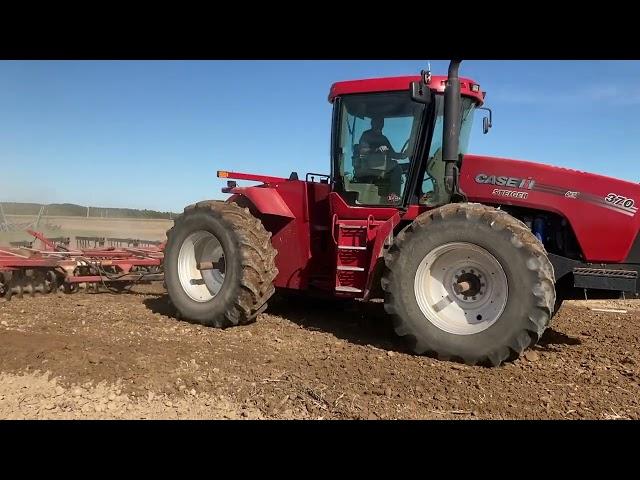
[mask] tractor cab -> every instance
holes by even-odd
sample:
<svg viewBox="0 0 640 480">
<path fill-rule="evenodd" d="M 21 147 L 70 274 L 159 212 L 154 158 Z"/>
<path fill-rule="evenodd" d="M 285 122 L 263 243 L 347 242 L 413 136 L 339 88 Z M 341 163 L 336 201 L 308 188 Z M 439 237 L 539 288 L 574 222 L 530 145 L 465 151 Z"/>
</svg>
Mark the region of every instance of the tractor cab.
<svg viewBox="0 0 640 480">
<path fill-rule="evenodd" d="M 445 163 L 442 154 L 444 119 L 444 94 L 446 77 L 433 77 L 425 81 L 425 92 L 420 99 L 412 95 L 412 86 L 422 81 L 421 77 L 398 77 L 334 83 L 328 100 L 334 104 L 332 135 L 332 175 L 335 190 L 350 206 L 385 206 L 402 207 L 414 204 L 420 204 L 431 207 L 445 204 L 450 201 L 450 194 L 445 187 Z M 458 154 L 466 154 L 475 109 L 483 104 L 484 94 L 473 80 L 461 78 L 460 83 L 460 128 Z"/>
</svg>

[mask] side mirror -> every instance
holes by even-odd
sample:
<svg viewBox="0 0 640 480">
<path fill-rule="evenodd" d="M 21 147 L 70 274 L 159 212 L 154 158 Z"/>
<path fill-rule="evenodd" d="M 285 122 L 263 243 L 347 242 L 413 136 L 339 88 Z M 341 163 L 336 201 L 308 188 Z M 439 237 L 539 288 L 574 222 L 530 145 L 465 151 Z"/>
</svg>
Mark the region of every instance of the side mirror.
<svg viewBox="0 0 640 480">
<path fill-rule="evenodd" d="M 492 113 L 491 109 L 484 107 L 479 107 L 478 110 L 484 110 L 488 111 L 488 117 L 484 117 L 483 120 L 483 134 L 487 134 L 492 126 Z"/>
<path fill-rule="evenodd" d="M 411 83 L 411 99 L 416 102 L 423 104 L 429 104 L 431 101 L 431 91 L 429 87 L 422 81 L 415 81 Z"/>
</svg>

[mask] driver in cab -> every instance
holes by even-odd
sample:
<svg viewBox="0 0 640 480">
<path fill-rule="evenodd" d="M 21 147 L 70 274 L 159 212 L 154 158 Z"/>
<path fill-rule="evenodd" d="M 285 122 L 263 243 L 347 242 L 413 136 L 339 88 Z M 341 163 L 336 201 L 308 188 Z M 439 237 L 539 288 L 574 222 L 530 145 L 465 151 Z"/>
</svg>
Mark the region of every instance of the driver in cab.
<svg viewBox="0 0 640 480">
<path fill-rule="evenodd" d="M 373 117 L 371 121 L 371 128 L 363 133 L 360 139 L 359 146 L 361 161 L 356 169 L 357 173 L 356 178 L 372 183 L 378 186 L 378 191 L 380 196 L 387 199 L 387 203 L 396 203 L 400 198 L 402 179 L 402 168 L 395 159 L 407 159 L 407 154 L 395 152 L 389 140 L 382 132 L 385 120 L 381 117 Z"/>
<path fill-rule="evenodd" d="M 387 137 L 381 132 L 384 127 L 384 118 L 380 117 L 374 117 L 371 121 L 371 128 L 363 133 L 359 142 L 361 155 L 366 155 L 375 152 L 388 152 L 389 158 L 396 159 L 406 159 L 408 155 L 401 153 L 395 152 Z"/>
</svg>

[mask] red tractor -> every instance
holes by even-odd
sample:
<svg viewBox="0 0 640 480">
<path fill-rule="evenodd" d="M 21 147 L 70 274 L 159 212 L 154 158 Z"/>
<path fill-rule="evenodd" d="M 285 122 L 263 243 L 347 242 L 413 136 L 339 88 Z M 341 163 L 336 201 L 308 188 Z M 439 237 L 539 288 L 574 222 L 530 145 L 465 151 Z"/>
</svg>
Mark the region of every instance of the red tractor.
<svg viewBox="0 0 640 480">
<path fill-rule="evenodd" d="M 222 192 L 232 194 L 228 201 L 203 201 L 187 207 L 168 232 L 164 264 L 166 286 L 172 302 L 184 318 L 221 328 L 253 322 L 277 289 L 363 300 L 383 298 L 396 330 L 416 354 L 434 354 L 441 359 L 496 366 L 519 355 L 541 337 L 563 299 L 571 295 L 637 295 L 640 266 L 640 219 L 635 202 L 640 196 L 639 184 L 542 164 L 466 154 L 475 110 L 482 109 L 485 94 L 474 80 L 458 77 L 459 61 L 451 61 L 447 77 L 429 75 L 335 82 L 328 97 L 333 106 L 330 175 L 308 173 L 304 181 L 294 172 L 287 178 L 218 171 L 218 176 L 230 180 Z M 257 186 L 240 186 L 230 179 L 262 182 Z M 484 133 L 491 127 L 491 110 L 483 120 Z"/>
</svg>

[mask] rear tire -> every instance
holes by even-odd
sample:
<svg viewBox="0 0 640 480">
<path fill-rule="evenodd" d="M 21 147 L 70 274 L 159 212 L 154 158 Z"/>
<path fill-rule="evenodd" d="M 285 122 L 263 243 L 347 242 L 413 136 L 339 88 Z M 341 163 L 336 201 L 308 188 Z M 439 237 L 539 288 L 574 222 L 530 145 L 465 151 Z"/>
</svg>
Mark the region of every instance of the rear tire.
<svg viewBox="0 0 640 480">
<path fill-rule="evenodd" d="M 538 341 L 552 318 L 556 299 L 553 268 L 543 246 L 523 223 L 501 210 L 478 204 L 450 204 L 423 214 L 398 235 L 394 243 L 385 256 L 385 271 L 382 282 L 385 293 L 385 309 L 393 316 L 396 333 L 407 339 L 412 350 L 417 354 L 434 353 L 439 359 L 497 366 L 509 358 L 517 358 L 524 350 Z M 466 289 L 463 294 L 452 287 L 463 281 Z"/>
<path fill-rule="evenodd" d="M 221 328 L 250 323 L 267 307 L 267 301 L 275 291 L 273 281 L 278 273 L 275 263 L 276 252 L 271 243 L 271 235 L 259 220 L 251 215 L 248 208 L 242 208 L 234 203 L 205 201 L 186 207 L 182 215 L 176 218 L 174 225 L 167 233 L 164 264 L 166 287 L 172 302 L 183 318 L 209 326 Z M 199 270 L 196 265 L 202 262 L 214 262 L 216 266 L 212 269 Z"/>
</svg>

